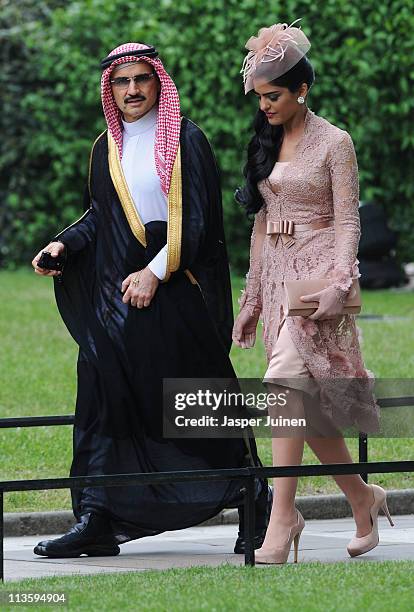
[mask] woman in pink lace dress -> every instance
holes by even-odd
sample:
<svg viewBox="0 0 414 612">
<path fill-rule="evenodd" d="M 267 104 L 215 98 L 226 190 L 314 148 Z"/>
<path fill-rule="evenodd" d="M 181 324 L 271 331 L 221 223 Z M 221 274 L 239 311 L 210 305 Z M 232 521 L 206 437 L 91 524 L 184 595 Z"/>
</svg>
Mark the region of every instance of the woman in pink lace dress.
<svg viewBox="0 0 414 612">
<path fill-rule="evenodd" d="M 259 106 L 254 126 L 255 133 L 248 147 L 248 159 L 245 170 L 246 184 L 235 196 L 248 212 L 255 214 L 246 287 L 240 301 L 240 312 L 234 326 L 233 340 L 241 348 L 253 347 L 258 321 L 261 316 L 268 367 L 264 377 L 269 389 L 279 391 L 290 386 L 285 416 L 304 417 L 307 399 L 317 397 L 320 416 L 302 436 L 287 429 L 272 434 L 273 465 L 301 464 L 305 439 L 322 463 L 351 463 L 352 459 L 338 428 L 354 425 L 362 432 L 378 430 L 378 407 L 369 385 L 345 385 L 346 393 L 340 392 L 342 381 L 373 380 L 362 360 L 354 315 L 343 315 L 343 307 L 353 279 L 359 277 L 357 255 L 360 235 L 358 169 L 353 143 L 349 134 L 316 114 L 306 106 L 306 98 L 315 74 L 305 54 L 311 45 L 301 30 L 283 23 L 262 30 L 245 45 L 250 50 L 243 67 L 246 92 L 254 90 Z M 280 478 L 274 480 L 275 496 L 266 539 L 255 557 L 258 563 L 286 563 L 293 540 L 297 560 L 297 545 L 305 522 L 294 506 L 298 478 Z M 386 510 L 386 493 L 381 487 L 366 484 L 358 474 L 334 477 L 351 505 L 357 529 L 356 534 L 348 546 L 349 555 L 355 556 L 371 550 L 378 544 L 377 516 L 380 507 Z M 308 317 L 288 316 L 283 281 L 308 278 L 331 279 L 328 287 L 319 293 L 303 296 L 303 302 L 314 300 L 319 302 L 318 310 Z M 281 221 L 293 221 L 293 235 L 286 234 L 287 224 Z M 318 426 L 322 423 L 326 436 L 318 436 Z M 326 430 L 334 433 L 327 437 Z"/>
</svg>

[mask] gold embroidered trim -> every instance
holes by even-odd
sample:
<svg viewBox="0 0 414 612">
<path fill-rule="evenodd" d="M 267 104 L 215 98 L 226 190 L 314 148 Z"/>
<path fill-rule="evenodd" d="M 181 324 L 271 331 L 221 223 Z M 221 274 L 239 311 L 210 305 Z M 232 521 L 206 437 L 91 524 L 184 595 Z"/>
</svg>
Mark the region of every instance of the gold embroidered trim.
<svg viewBox="0 0 414 612">
<path fill-rule="evenodd" d="M 95 140 L 92 146 L 89 159 L 88 181 L 88 187 L 90 196 L 92 196 L 91 191 L 91 178 L 92 162 L 94 149 L 96 144 L 101 137 L 106 131 L 105 129 Z"/>
<path fill-rule="evenodd" d="M 198 281 L 196 279 L 190 271 L 189 269 L 186 269 L 185 272 L 186 275 L 189 279 L 192 284 L 198 285 Z"/>
<path fill-rule="evenodd" d="M 82 216 L 72 223 L 67 227 L 62 230 L 54 237 L 53 241 L 54 241 L 61 236 L 64 232 L 72 227 L 82 220 L 83 218 L 89 214 L 92 209 L 92 207 L 89 207 L 82 215 Z"/>
<path fill-rule="evenodd" d="M 181 161 L 181 147 L 179 146 L 173 168 L 169 193 L 168 196 L 168 217 L 167 240 L 168 247 L 167 258 L 167 265 L 166 276 L 164 282 L 168 280 L 172 272 L 178 270 L 180 264 L 182 235 L 182 184 Z"/>
<path fill-rule="evenodd" d="M 118 147 L 108 130 L 108 159 L 111 178 L 120 201 L 129 225 L 133 234 L 142 245 L 146 248 L 145 229 L 135 206 L 123 172 L 119 156 Z"/>
</svg>

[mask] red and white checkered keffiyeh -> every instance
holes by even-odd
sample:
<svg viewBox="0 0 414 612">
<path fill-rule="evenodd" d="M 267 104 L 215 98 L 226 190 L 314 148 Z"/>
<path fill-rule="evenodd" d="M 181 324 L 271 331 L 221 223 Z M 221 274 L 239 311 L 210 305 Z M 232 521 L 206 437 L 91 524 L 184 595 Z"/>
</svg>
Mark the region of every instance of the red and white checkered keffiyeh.
<svg viewBox="0 0 414 612">
<path fill-rule="evenodd" d="M 101 94 L 103 109 L 109 131 L 117 144 L 120 157 L 122 157 L 123 129 L 120 111 L 115 103 L 110 82 L 110 76 L 115 66 L 128 62 L 145 61 L 153 66 L 160 80 L 161 86 L 159 101 L 159 108 L 155 140 L 155 163 L 163 192 L 168 195 L 173 167 L 179 145 L 180 131 L 180 104 L 178 92 L 173 81 L 166 71 L 160 59 L 143 56 L 125 56 L 116 60 L 103 72 L 101 80 Z M 112 50 L 109 56 L 134 50 L 145 49 L 149 46 L 139 43 L 126 43 Z"/>
</svg>

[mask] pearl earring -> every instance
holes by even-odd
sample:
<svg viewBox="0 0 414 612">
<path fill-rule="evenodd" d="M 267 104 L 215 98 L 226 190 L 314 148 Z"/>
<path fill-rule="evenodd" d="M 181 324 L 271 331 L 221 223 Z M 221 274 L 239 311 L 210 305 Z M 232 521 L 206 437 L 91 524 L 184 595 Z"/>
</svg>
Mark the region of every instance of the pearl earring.
<svg viewBox="0 0 414 612">
<path fill-rule="evenodd" d="M 305 98 L 303 96 L 299 96 L 297 99 L 297 101 L 299 104 L 303 104 L 305 102 Z"/>
</svg>

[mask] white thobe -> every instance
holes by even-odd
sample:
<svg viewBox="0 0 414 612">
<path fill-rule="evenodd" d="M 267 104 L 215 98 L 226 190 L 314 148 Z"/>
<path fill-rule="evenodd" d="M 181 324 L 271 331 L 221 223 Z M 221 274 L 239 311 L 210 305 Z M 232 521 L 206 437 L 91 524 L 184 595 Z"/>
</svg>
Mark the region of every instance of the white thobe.
<svg viewBox="0 0 414 612">
<path fill-rule="evenodd" d="M 134 122 L 123 122 L 123 151 L 121 164 L 128 187 L 138 213 L 144 225 L 151 221 L 159 220 L 168 222 L 168 207 L 167 198 L 161 188 L 160 180 L 156 170 L 154 152 L 155 138 L 158 110 L 156 105 L 146 115 Z M 167 245 L 165 245 L 152 260 L 148 265 L 152 272 L 161 280 L 165 279 L 167 260 Z"/>
</svg>

